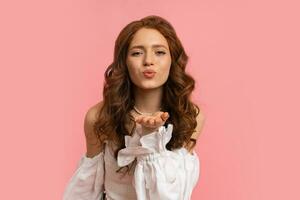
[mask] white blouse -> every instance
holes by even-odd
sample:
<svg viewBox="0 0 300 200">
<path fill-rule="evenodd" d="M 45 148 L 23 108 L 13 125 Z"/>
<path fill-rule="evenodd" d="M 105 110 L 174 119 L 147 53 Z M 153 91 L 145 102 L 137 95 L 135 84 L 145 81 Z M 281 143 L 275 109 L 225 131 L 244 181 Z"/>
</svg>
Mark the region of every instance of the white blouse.
<svg viewBox="0 0 300 200">
<path fill-rule="evenodd" d="M 199 158 L 194 150 L 192 155 L 183 147 L 172 151 L 166 150 L 166 145 L 170 140 L 172 136 L 173 125 L 169 123 L 166 129 L 163 125 L 157 130 L 141 137 L 141 127 L 138 123 L 132 136 L 125 136 L 125 144 L 126 148 L 122 149 L 118 152 L 117 160 L 115 159 L 106 140 L 105 150 L 92 158 L 88 158 L 84 153 L 81 158 L 75 172 L 69 181 L 63 195 L 63 200 L 99 200 L 104 199 L 104 193 L 107 200 L 190 200 L 192 192 L 198 180 L 200 171 L 200 165 Z M 116 170 L 131 163 L 134 159 L 138 160 L 132 174 L 117 173 Z"/>
</svg>

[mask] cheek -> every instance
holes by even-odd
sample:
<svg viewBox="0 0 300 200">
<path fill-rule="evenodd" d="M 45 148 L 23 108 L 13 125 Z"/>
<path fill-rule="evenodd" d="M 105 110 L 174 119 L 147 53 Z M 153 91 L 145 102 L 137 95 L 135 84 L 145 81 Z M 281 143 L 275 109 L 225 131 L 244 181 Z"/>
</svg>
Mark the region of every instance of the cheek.
<svg viewBox="0 0 300 200">
<path fill-rule="evenodd" d="M 163 76 L 162 74 L 164 80 L 167 80 L 169 76 L 170 68 L 171 67 L 168 67 L 166 68 L 162 71 Z"/>
<path fill-rule="evenodd" d="M 126 62 L 127 68 L 130 74 L 131 73 L 132 74 L 133 73 L 137 70 L 136 69 L 137 64 L 131 60 L 127 60 Z"/>
<path fill-rule="evenodd" d="M 159 65 L 165 70 L 163 71 L 168 71 L 170 69 L 171 63 L 172 61 L 170 56 L 169 56 L 165 58 L 160 60 Z"/>
<path fill-rule="evenodd" d="M 132 71 L 137 70 L 137 67 L 138 69 L 140 65 L 141 67 L 141 63 L 142 64 L 140 60 L 136 59 L 129 59 L 129 57 L 126 61 L 127 67 L 131 69 Z"/>
<path fill-rule="evenodd" d="M 128 63 L 127 66 L 128 71 L 130 79 L 134 82 L 137 81 L 138 77 L 138 68 L 136 67 L 137 66 L 131 63 Z"/>
<path fill-rule="evenodd" d="M 166 61 L 162 63 L 161 63 L 160 67 L 161 65 L 161 70 L 162 74 L 164 74 L 166 76 L 170 75 L 169 74 L 169 73 L 171 66 L 171 61 L 167 61 L 169 60 Z"/>
<path fill-rule="evenodd" d="M 128 68 L 128 72 L 131 79 L 134 79 L 136 75 L 136 71 L 134 69 L 134 67 L 133 69 L 130 65 Z"/>
</svg>

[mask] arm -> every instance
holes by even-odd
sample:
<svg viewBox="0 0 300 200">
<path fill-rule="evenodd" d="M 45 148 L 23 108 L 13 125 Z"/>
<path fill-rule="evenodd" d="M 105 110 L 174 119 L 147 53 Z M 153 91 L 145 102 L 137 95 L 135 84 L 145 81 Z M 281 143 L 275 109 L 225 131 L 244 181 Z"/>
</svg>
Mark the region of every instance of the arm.
<svg viewBox="0 0 300 200">
<path fill-rule="evenodd" d="M 103 151 L 103 145 L 96 136 L 93 129 L 93 126 L 96 121 L 97 117 L 97 113 L 99 109 L 100 110 L 103 104 L 102 100 L 101 102 L 95 105 L 88 110 L 85 116 L 84 123 L 84 129 L 86 144 L 87 151 L 86 154 L 87 157 L 91 158 Z"/>
<path fill-rule="evenodd" d="M 69 181 L 63 195 L 63 200 L 98 200 L 102 197 L 104 190 L 104 185 L 103 187 L 104 179 L 104 169 L 103 152 L 100 153 L 92 158 L 90 158 L 85 155 L 82 156 L 75 172 Z"/>
<path fill-rule="evenodd" d="M 126 147 L 118 152 L 118 166 L 124 166 L 128 164 L 136 158 L 137 162 L 134 175 L 134 185 L 138 199 L 145 200 L 167 199 L 182 200 L 189 200 L 191 196 L 193 188 L 194 188 L 198 180 L 200 169 L 200 163 L 197 155 L 194 150 L 192 154 L 188 153 L 187 149 L 183 147 L 172 151 L 167 150 L 165 146 L 170 140 L 172 136 L 173 125 L 168 123 L 168 127 L 160 126 L 158 130 L 138 138 L 139 133 L 132 136 L 125 136 L 125 143 Z M 137 132 L 141 131 L 141 128 L 137 127 Z"/>
<path fill-rule="evenodd" d="M 197 124 L 197 125 L 194 132 L 191 137 L 190 140 L 192 141 L 189 143 L 185 143 L 184 146 L 190 153 L 192 153 L 196 144 L 197 140 L 199 136 L 202 131 L 205 121 L 204 113 L 203 112 L 201 108 L 200 111 L 196 118 Z M 191 144 L 192 143 L 194 144 Z"/>
<path fill-rule="evenodd" d="M 65 189 L 63 196 L 63 200 L 101 200 L 104 190 L 104 154 L 103 149 L 104 145 L 100 144 L 94 134 L 92 126 L 95 120 L 97 105 L 90 109 L 85 116 L 84 123 L 84 129 L 86 141 L 87 148 L 87 152 L 81 158 L 74 173 L 70 179 Z"/>
</svg>

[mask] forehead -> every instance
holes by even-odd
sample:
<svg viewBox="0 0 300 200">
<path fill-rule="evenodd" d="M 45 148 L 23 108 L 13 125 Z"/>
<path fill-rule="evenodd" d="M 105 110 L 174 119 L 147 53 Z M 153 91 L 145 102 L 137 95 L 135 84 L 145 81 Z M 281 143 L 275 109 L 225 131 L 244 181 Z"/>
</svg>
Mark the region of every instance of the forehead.
<svg viewBox="0 0 300 200">
<path fill-rule="evenodd" d="M 145 48 L 153 46 L 154 47 L 160 47 L 162 44 L 162 47 L 164 47 L 168 49 L 168 43 L 166 39 L 159 31 L 155 29 L 146 28 L 142 28 L 136 32 L 130 44 L 129 49 L 133 48 L 135 46 L 140 46 L 138 47 L 144 46 Z"/>
</svg>

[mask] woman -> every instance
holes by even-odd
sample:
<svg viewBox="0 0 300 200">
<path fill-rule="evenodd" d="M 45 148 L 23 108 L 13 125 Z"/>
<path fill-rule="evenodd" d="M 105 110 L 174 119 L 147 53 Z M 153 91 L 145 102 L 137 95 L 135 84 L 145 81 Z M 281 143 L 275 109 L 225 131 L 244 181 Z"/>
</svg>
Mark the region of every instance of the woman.
<svg viewBox="0 0 300 200">
<path fill-rule="evenodd" d="M 115 43 L 114 56 L 114 61 L 107 69 L 105 73 L 105 83 L 103 93 L 103 101 L 90 108 L 85 117 L 84 124 L 87 152 L 82 156 L 75 172 L 69 182 L 64 193 L 64 200 L 97 200 L 101 199 L 128 200 L 170 200 L 186 200 L 190 199 L 192 191 L 198 180 L 200 168 L 198 156 L 194 150 L 196 140 L 199 135 L 204 123 L 204 116 L 197 105 L 191 102 L 190 98 L 195 82 L 193 78 L 185 72 L 188 57 L 171 24 L 161 17 L 152 15 L 130 23 L 121 31 Z"/>
</svg>

